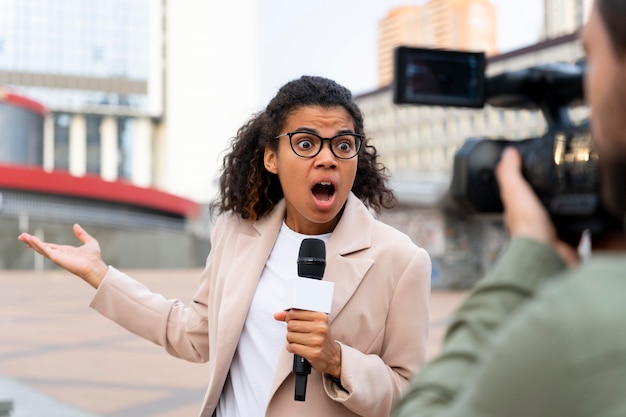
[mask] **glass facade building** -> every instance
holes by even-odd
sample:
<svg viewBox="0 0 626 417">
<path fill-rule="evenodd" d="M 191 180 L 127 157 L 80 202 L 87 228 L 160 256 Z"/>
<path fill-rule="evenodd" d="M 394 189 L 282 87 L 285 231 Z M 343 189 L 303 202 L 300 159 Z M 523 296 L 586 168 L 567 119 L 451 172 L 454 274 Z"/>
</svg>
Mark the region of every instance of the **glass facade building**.
<svg viewBox="0 0 626 417">
<path fill-rule="evenodd" d="M 56 0 L 5 0 L 2 5 L 3 11 L 0 15 L 0 78 L 6 83 L 18 87 L 28 96 L 45 103 L 48 107 L 74 109 L 89 105 L 98 106 L 116 106 L 147 110 L 147 89 L 149 69 L 149 0 L 109 0 L 105 1 L 83 0 L 62 1 Z"/>
<path fill-rule="evenodd" d="M 102 246 L 113 249 L 106 255 L 124 266 L 196 266 L 204 263 L 208 241 L 190 230 L 200 216 L 198 204 L 155 186 L 154 175 L 155 145 L 163 119 L 164 57 L 165 19 L 162 0 L 3 0 L 0 16 L 0 229 L 7 232 L 0 240 L 0 247 L 12 249 L 0 253 L 0 269 L 30 267 L 35 264 L 31 254 L 18 250 L 16 235 L 25 230 L 51 239 L 70 241 L 72 234 L 70 224 L 80 222 L 92 232 L 99 233 Z M 182 250 L 176 255 L 149 256 L 171 245 L 176 241 Z M 197 260 L 193 248 L 198 245 L 204 248 Z M 139 248 L 150 247 L 144 257 Z M 130 242 L 127 248 L 120 247 L 121 242 Z"/>
<path fill-rule="evenodd" d="M 0 84 L 44 104 L 49 112 L 44 130 L 45 142 L 51 146 L 41 148 L 44 155 L 34 162 L 48 170 L 63 170 L 78 176 L 89 174 L 99 175 L 108 180 L 125 179 L 143 186 L 151 185 L 150 162 L 144 162 L 142 168 L 133 167 L 133 154 L 145 151 L 145 144 L 150 142 L 155 126 L 151 120 L 161 118 L 163 106 L 160 93 L 163 83 L 161 50 L 163 31 L 162 3 L 157 0 L 64 0 L 7 0 L 2 3 L 3 11 L 0 15 Z M 147 127 L 137 131 L 137 118 Z"/>
</svg>

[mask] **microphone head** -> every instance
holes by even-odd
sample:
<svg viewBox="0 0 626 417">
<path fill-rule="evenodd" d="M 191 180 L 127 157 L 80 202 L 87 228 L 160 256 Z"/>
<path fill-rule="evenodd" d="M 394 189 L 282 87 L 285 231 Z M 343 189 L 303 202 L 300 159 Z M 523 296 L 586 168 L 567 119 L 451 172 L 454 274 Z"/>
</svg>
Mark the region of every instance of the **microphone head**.
<svg viewBox="0 0 626 417">
<path fill-rule="evenodd" d="M 324 273 L 326 262 L 326 254 L 324 241 L 316 238 L 306 238 L 302 241 L 297 262 L 298 268 L 298 276 L 316 279 L 322 279 Z"/>
</svg>

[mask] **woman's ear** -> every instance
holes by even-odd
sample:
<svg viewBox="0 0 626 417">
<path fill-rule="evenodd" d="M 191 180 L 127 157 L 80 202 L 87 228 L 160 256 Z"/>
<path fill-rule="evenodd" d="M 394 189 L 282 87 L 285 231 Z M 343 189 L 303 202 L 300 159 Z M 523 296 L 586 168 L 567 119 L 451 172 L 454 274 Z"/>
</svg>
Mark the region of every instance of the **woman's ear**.
<svg viewBox="0 0 626 417">
<path fill-rule="evenodd" d="M 277 154 L 276 150 L 272 149 L 268 146 L 266 146 L 264 152 L 264 166 L 270 173 L 277 174 Z"/>
</svg>

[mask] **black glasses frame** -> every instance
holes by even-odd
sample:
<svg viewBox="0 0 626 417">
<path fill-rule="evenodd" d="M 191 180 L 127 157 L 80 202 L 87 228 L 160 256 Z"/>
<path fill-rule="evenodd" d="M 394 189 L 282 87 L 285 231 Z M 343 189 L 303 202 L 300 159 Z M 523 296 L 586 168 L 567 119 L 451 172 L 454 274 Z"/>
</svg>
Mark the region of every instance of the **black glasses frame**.
<svg viewBox="0 0 626 417">
<path fill-rule="evenodd" d="M 279 135 L 274 138 L 278 139 L 285 136 L 289 137 L 290 146 L 293 152 L 299 157 L 308 159 L 313 158 L 318 155 L 321 151 L 323 147 L 325 141 L 329 141 L 329 147 L 332 153 L 336 158 L 344 160 L 348 160 L 356 157 L 359 153 L 364 139 L 364 135 L 359 134 L 355 133 L 345 133 L 339 134 L 329 138 L 324 138 L 314 133 L 306 131 L 295 131 L 291 132 L 287 132 Z M 315 153 L 316 154 L 304 156 L 299 154 L 295 149 L 293 143 L 292 136 L 296 134 L 306 134 L 314 136 L 320 139 L 320 146 Z M 353 136 L 356 140 L 356 149 L 355 154 L 349 157 L 343 157 L 336 154 L 332 146 L 332 141 L 336 138 L 343 136 Z"/>
</svg>

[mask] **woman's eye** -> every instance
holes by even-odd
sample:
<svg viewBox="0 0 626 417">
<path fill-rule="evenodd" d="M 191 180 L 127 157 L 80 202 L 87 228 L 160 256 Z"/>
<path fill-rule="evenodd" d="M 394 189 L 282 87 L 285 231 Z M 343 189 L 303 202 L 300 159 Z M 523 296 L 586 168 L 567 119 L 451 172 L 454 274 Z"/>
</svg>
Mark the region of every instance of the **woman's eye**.
<svg viewBox="0 0 626 417">
<path fill-rule="evenodd" d="M 298 146 L 303 149 L 309 149 L 313 147 L 313 143 L 309 140 L 301 140 L 298 142 Z"/>
<path fill-rule="evenodd" d="M 337 149 L 343 152 L 347 152 L 351 150 L 352 148 L 352 147 L 351 143 L 347 142 L 341 142 L 337 144 Z"/>
</svg>

